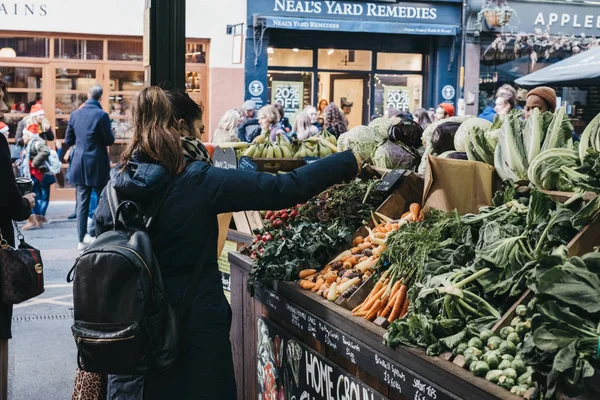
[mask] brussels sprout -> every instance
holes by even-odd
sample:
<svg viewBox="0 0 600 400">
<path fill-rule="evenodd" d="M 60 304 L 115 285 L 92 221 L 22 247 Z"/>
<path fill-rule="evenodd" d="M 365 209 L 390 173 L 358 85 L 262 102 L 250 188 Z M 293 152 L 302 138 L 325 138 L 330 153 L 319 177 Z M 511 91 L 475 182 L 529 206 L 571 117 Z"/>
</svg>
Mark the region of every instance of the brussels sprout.
<svg viewBox="0 0 600 400">
<path fill-rule="evenodd" d="M 455 350 L 456 354 L 459 355 L 463 355 L 465 351 L 468 347 L 468 344 L 466 343 L 460 343 Z"/>
<path fill-rule="evenodd" d="M 469 369 L 473 374 L 475 371 L 475 369 L 477 365 L 477 361 L 473 362 L 472 362 L 469 367 Z"/>
<path fill-rule="evenodd" d="M 503 327 L 500 331 L 500 337 L 504 340 L 506 340 L 509 334 L 515 332 L 515 328 L 514 328 L 511 326 L 506 326 L 508 327 Z"/>
<path fill-rule="evenodd" d="M 520 323 L 516 326 L 515 331 L 517 333 L 522 337 L 528 332 L 531 330 L 531 325 L 530 321 L 527 321 Z"/>
<path fill-rule="evenodd" d="M 463 354 L 466 356 L 470 354 L 475 355 L 473 356 L 479 357 L 483 354 L 482 350 L 479 349 L 475 347 L 468 347 L 464 352 Z"/>
<path fill-rule="evenodd" d="M 502 382 L 499 382 L 499 386 L 505 389 L 510 390 L 515 384 L 515 380 L 511 378 L 506 377 Z"/>
<path fill-rule="evenodd" d="M 527 314 L 527 307 L 524 305 L 518 305 L 516 309 L 516 315 L 520 317 L 525 317 Z"/>
<path fill-rule="evenodd" d="M 526 371 L 526 372 L 519 376 L 517 380 L 518 385 L 527 385 L 528 379 L 531 379 L 532 374 L 530 371 Z M 518 373 L 518 370 L 517 371 Z"/>
<path fill-rule="evenodd" d="M 533 310 L 535 306 L 537 301 L 535 297 L 534 298 L 533 297 L 529 303 L 528 302 L 527 308 L 532 311 L 533 311 Z"/>
<path fill-rule="evenodd" d="M 521 341 L 519 334 L 518 334 L 515 332 L 512 333 L 507 336 L 507 341 L 509 341 L 516 345 L 518 345 Z"/>
<path fill-rule="evenodd" d="M 511 361 L 507 360 L 502 360 L 498 366 L 497 368 L 501 370 L 502 370 L 513 367 Z"/>
<path fill-rule="evenodd" d="M 487 343 L 488 341 L 494 334 L 491 330 L 487 329 L 486 329 L 482 331 L 481 332 L 479 335 L 480 340 L 484 343 Z"/>
<path fill-rule="evenodd" d="M 491 351 L 481 357 L 481 359 L 487 363 L 492 370 L 498 368 L 499 362 L 497 355 L 493 352 Z"/>
<path fill-rule="evenodd" d="M 475 366 L 473 371 L 476 376 L 484 377 L 488 373 L 490 369 L 488 364 L 486 362 L 482 361 L 478 361 Z"/>
<path fill-rule="evenodd" d="M 511 389 L 511 393 L 515 394 L 522 397 L 526 394 L 529 389 L 529 387 L 525 385 L 519 385 L 512 388 Z"/>
<path fill-rule="evenodd" d="M 500 337 L 496 336 L 494 336 L 490 338 L 487 343 L 487 347 L 492 350 L 500 349 L 499 348 L 500 346 L 503 341 Z"/>
<path fill-rule="evenodd" d="M 511 363 L 511 368 L 515 370 L 516 371 L 518 375 L 524 374 L 526 372 L 526 368 L 524 363 L 522 360 L 516 359 Z"/>
<path fill-rule="evenodd" d="M 495 370 L 491 370 L 486 374 L 485 379 L 493 383 L 498 383 L 499 378 L 502 376 L 502 370 L 501 370 L 493 369 Z"/>
<path fill-rule="evenodd" d="M 483 347 L 483 343 L 478 337 L 474 337 L 469 340 L 468 345 L 470 347 L 474 347 L 478 349 L 482 349 Z"/>
<path fill-rule="evenodd" d="M 469 355 L 465 355 L 465 368 L 469 368 L 471 364 L 472 364 L 479 360 L 478 357 L 472 354 L 467 354 Z"/>
<path fill-rule="evenodd" d="M 502 360 L 507 360 L 511 362 L 516 358 L 513 355 L 509 354 L 504 354 L 501 356 Z"/>
<path fill-rule="evenodd" d="M 504 340 L 501 344 L 499 349 L 502 354 L 509 354 L 514 356 L 516 353 L 516 349 L 517 351 L 515 344 L 511 342 Z"/>
<path fill-rule="evenodd" d="M 503 375 L 507 378 L 512 378 L 510 379 L 516 380 L 517 378 L 517 373 L 514 369 L 510 368 L 506 368 L 508 369 L 503 370 Z"/>
<path fill-rule="evenodd" d="M 511 327 L 515 327 L 520 323 L 522 323 L 522 319 L 521 318 L 517 316 L 511 321 L 510 325 Z"/>
</svg>

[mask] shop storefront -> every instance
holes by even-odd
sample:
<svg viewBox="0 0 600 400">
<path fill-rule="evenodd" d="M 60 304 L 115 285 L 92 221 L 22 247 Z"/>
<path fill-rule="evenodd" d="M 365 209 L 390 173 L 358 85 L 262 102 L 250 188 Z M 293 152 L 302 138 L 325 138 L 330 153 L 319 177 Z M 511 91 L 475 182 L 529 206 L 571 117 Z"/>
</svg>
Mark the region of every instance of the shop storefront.
<svg viewBox="0 0 600 400">
<path fill-rule="evenodd" d="M 515 80 L 598 45 L 597 37 L 600 36 L 600 14 L 598 6 L 585 2 L 577 2 L 517 1 L 503 2 L 499 5 L 494 1 L 482 4 L 478 1 L 472 1 L 470 5 L 470 23 L 467 27 L 469 39 L 467 46 L 467 104 L 472 114 L 482 109 L 492 98 L 499 87 L 504 84 L 514 85 Z M 586 121 L 591 120 L 600 110 L 600 90 L 595 86 L 555 87 L 560 105 L 566 106 L 576 130 L 580 132 Z M 519 99 L 523 102 L 527 89 L 523 87 L 519 92 Z"/>
<path fill-rule="evenodd" d="M 443 101 L 455 102 L 460 43 L 461 3 L 452 1 L 421 3 L 326 1 L 306 2 L 302 1 L 248 0 L 248 33 L 246 41 L 246 99 L 255 100 L 257 107 L 277 101 L 283 104 L 287 116 L 292 119 L 306 106 L 329 102 L 353 104 L 349 117 L 350 127 L 368 123 L 374 117 L 384 115 L 386 108 L 395 108 L 405 111 L 431 107 Z"/>
</svg>

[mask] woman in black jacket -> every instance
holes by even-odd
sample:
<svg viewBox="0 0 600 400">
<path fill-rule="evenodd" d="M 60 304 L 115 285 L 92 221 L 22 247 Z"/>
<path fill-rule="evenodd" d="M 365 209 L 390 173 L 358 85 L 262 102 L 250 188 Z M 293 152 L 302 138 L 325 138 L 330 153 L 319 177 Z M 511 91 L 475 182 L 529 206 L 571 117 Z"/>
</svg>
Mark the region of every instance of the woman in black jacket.
<svg viewBox="0 0 600 400">
<path fill-rule="evenodd" d="M 188 104 L 191 111 L 176 117 L 168 99 L 160 88 L 150 87 L 142 91 L 133 102 L 133 138 L 122 156 L 122 164 L 112 171 L 112 183 L 122 198 L 139 202 L 143 210 L 168 190 L 166 197 L 153 222 L 150 232 L 156 257 L 161 267 L 165 289 L 171 301 L 177 301 L 185 291 L 195 264 L 200 260 L 204 263 L 204 271 L 195 295 L 186 329 L 188 340 L 185 349 L 174 366 L 165 371 L 148 374 L 145 378 L 144 399 L 236 399 L 236 391 L 230 339 L 231 309 L 223 293 L 221 278 L 217 262 L 218 214 L 246 210 L 279 209 L 303 202 L 334 184 L 354 177 L 359 172 L 358 159 L 350 152 L 339 153 L 284 175 L 279 175 L 217 168 L 204 161 L 189 161 L 203 159 L 202 155 L 192 150 L 192 157 L 185 157 L 183 147 L 190 149 L 190 137 L 198 136 L 197 128 L 201 113 L 197 106 Z M 101 232 L 112 228 L 112 218 L 104 193 L 96 211 L 97 228 Z"/>
</svg>

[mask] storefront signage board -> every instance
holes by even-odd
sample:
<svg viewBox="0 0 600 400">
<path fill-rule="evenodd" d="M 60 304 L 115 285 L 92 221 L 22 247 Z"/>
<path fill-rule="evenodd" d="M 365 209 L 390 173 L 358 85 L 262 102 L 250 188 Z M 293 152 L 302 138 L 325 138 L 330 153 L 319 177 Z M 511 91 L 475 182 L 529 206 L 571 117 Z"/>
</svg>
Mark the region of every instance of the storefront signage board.
<svg viewBox="0 0 600 400">
<path fill-rule="evenodd" d="M 264 318 L 259 318 L 257 322 L 258 336 L 257 350 L 258 364 L 258 399 L 291 399 L 304 400 L 321 399 L 340 400 L 355 399 L 384 400 L 385 397 L 355 378 L 296 339 L 289 333 L 279 326 Z"/>
<path fill-rule="evenodd" d="M 272 95 L 271 104 L 276 102 L 280 103 L 284 111 L 284 116 L 288 118 L 292 122 L 296 115 L 302 111 L 303 108 L 304 82 L 274 81 L 273 80 L 271 88 Z"/>
<path fill-rule="evenodd" d="M 271 311 L 275 313 L 283 320 L 289 323 L 302 332 L 307 334 L 350 361 L 389 386 L 408 399 L 423 400 L 453 400 L 457 398 L 441 387 L 430 382 L 386 356 L 378 352 L 327 322 L 289 301 L 275 292 L 258 284 L 254 295 Z"/>
<path fill-rule="evenodd" d="M 230 241 L 226 241 L 222 252 L 218 260 L 218 268 L 221 273 L 223 290 L 228 301 L 230 301 L 231 284 L 231 280 L 230 265 L 228 258 L 229 252 L 233 252 L 237 251 L 237 243 Z"/>
<path fill-rule="evenodd" d="M 541 4 L 537 2 L 511 2 L 510 5 L 516 12 L 518 19 L 512 18 L 510 23 L 516 25 L 521 32 L 533 33 L 538 29 L 543 32 L 547 30 L 550 34 L 555 35 L 561 34 L 568 35 L 577 35 L 584 34 L 587 36 L 600 36 L 600 7 L 582 4 L 564 3 L 551 3 Z"/>
<path fill-rule="evenodd" d="M 409 112 L 410 105 L 411 101 L 412 93 L 411 89 L 405 86 L 398 86 L 386 85 L 384 88 L 384 108 L 387 109 L 391 108 L 396 109 L 400 111 Z"/>
</svg>

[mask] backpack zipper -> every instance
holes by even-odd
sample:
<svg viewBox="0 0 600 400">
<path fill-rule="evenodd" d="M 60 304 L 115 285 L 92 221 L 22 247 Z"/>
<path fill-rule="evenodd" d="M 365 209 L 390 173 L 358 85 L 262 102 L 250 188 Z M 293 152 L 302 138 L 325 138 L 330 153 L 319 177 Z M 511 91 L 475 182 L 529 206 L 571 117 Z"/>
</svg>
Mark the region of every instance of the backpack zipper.
<svg viewBox="0 0 600 400">
<path fill-rule="evenodd" d="M 151 281 L 153 281 L 153 277 L 150 269 L 143 258 L 134 250 L 130 248 L 123 246 L 116 246 L 114 247 L 119 248 L 127 250 L 132 253 L 135 254 L 145 267 L 150 277 Z M 151 294 L 154 301 L 154 293 L 152 290 Z"/>
<path fill-rule="evenodd" d="M 113 342 L 118 342 L 133 339 L 135 338 L 135 335 L 132 336 L 124 337 L 125 338 L 96 339 L 77 337 L 75 339 L 78 343 L 85 342 L 101 343 L 104 342 L 108 343 Z"/>
</svg>

